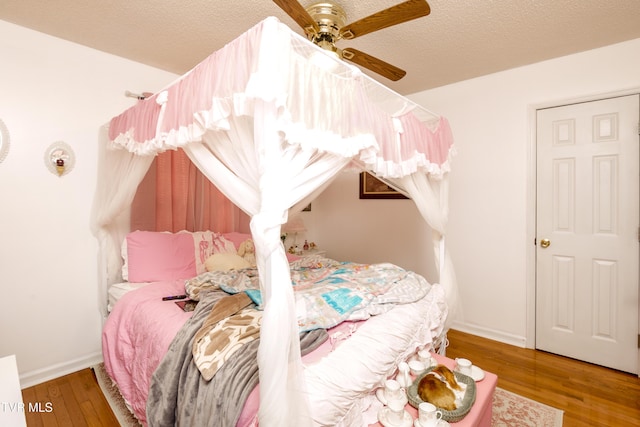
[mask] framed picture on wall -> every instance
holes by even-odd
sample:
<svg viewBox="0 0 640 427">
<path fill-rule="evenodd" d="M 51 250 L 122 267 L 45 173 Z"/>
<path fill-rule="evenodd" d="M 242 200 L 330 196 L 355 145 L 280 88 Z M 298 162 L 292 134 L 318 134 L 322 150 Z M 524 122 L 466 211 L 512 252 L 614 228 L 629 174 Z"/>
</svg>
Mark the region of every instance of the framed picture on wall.
<svg viewBox="0 0 640 427">
<path fill-rule="evenodd" d="M 409 199 L 408 198 L 391 187 L 367 172 L 360 172 L 359 189 L 359 198 L 362 199 Z"/>
</svg>

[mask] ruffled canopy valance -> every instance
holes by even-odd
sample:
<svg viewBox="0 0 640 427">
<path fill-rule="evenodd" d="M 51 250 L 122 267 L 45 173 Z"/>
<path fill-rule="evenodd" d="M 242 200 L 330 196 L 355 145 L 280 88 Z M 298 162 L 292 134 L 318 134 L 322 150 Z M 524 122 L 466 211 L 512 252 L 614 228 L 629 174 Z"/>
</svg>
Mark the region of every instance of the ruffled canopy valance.
<svg viewBox="0 0 640 427">
<path fill-rule="evenodd" d="M 230 116 L 251 116 L 256 100 L 271 102 L 278 110 L 274 127 L 285 134 L 287 144 L 300 144 L 303 149 L 320 151 L 357 159 L 366 168 L 377 175 L 395 178 L 419 171 L 427 172 L 432 176 L 440 176 L 449 170 L 448 161 L 453 142 L 448 122 L 378 84 L 353 67 L 328 55 L 271 18 L 258 25 L 212 55 L 166 89 L 129 109 L 111 120 L 108 134 L 113 144 L 140 155 L 151 154 L 183 146 L 191 142 L 200 141 L 206 131 L 230 131 Z"/>
<path fill-rule="evenodd" d="M 447 291 L 451 311 L 455 303 L 455 278 L 444 242 L 447 214 L 447 176 L 453 143 L 448 122 L 377 83 L 352 66 L 333 58 L 273 18 L 268 18 L 213 54 L 187 74 L 159 93 L 123 112 L 102 129 L 98 184 L 91 223 L 100 242 L 103 296 L 108 285 L 119 279 L 119 245 L 128 229 L 126 213 L 139 183 L 156 153 L 181 147 L 197 167 L 235 204 L 250 215 L 264 305 L 264 312 L 258 361 L 260 368 L 260 423 L 265 426 L 310 425 L 302 375 L 297 323 L 288 263 L 279 237 L 290 208 L 304 201 L 328 185 L 338 172 L 347 167 L 365 169 L 389 181 L 412 198 L 434 231 L 434 245 L 441 283 Z"/>
</svg>

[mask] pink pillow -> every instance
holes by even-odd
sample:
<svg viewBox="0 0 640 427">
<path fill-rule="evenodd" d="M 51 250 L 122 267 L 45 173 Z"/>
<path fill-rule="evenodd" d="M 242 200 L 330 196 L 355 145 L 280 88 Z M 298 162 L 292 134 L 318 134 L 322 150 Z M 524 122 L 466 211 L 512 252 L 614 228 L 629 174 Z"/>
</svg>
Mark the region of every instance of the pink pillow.
<svg viewBox="0 0 640 427">
<path fill-rule="evenodd" d="M 171 280 L 191 278 L 196 276 L 196 267 L 193 237 L 188 233 L 179 233 L 175 234 L 159 232 L 135 231 L 128 234 L 126 238 L 127 243 L 128 282 L 170 281 Z"/>
<path fill-rule="evenodd" d="M 241 243 L 248 239 L 252 238 L 251 234 L 237 232 L 233 232 L 223 233 L 223 237 L 232 242 L 236 248 L 237 249 L 240 247 Z"/>
</svg>

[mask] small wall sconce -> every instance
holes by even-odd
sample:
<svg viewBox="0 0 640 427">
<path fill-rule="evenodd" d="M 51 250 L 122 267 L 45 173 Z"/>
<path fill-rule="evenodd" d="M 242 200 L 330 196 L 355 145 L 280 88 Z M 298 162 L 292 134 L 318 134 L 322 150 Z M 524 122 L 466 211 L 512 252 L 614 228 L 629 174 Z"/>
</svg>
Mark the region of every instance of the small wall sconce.
<svg viewBox="0 0 640 427">
<path fill-rule="evenodd" d="M 75 157 L 72 148 L 67 144 L 61 141 L 58 141 L 50 145 L 45 152 L 45 165 L 51 172 L 60 177 L 71 172 L 75 164 Z"/>
<path fill-rule="evenodd" d="M 63 158 L 59 158 L 57 159 L 56 160 L 56 170 L 59 176 L 60 176 L 64 173 L 65 169 L 65 162 Z"/>
</svg>

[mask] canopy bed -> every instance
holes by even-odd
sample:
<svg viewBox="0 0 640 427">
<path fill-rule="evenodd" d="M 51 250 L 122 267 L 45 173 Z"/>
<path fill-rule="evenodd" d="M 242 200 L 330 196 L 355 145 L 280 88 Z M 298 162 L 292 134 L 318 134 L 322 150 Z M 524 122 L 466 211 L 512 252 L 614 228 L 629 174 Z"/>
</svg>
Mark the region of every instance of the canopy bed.
<svg viewBox="0 0 640 427">
<path fill-rule="evenodd" d="M 301 210 L 345 168 L 365 169 L 411 197 L 433 231 L 435 257 L 440 279 L 438 284 L 423 284 L 428 291 L 411 303 L 397 305 L 410 311 L 403 315 L 394 309 L 368 319 L 360 329 L 384 330 L 385 315 L 422 319 L 427 311 L 437 309 L 438 324 L 425 326 L 421 336 L 413 336 L 403 345 L 412 346 L 395 352 L 368 385 L 370 392 L 390 370 L 394 363 L 421 345 L 428 344 L 446 328 L 445 319 L 455 308 L 456 283 L 452 266 L 444 240 L 447 217 L 447 177 L 453 140 L 446 120 L 409 101 L 367 77 L 358 69 L 331 57 L 275 19 L 269 17 L 212 55 L 168 87 L 117 116 L 101 129 L 97 188 L 92 216 L 93 231 L 99 241 L 100 305 L 108 325 L 119 304 L 109 316 L 106 299 L 110 286 L 123 281 L 121 247 L 130 234 L 127 212 L 139 184 L 156 154 L 179 148 L 237 206 L 250 216 L 251 235 L 254 242 L 261 315 L 257 361 L 259 368 L 259 424 L 267 426 L 324 424 L 315 419 L 317 408 L 300 353 L 308 344 L 300 337 L 299 302 L 291 285 L 293 270 L 280 239 L 280 231 L 290 212 Z M 168 292 L 181 292 L 175 281 L 148 290 L 157 301 Z M 175 324 L 184 324 L 188 314 L 178 312 Z M 134 291 L 122 299 L 135 300 Z"/>
</svg>

